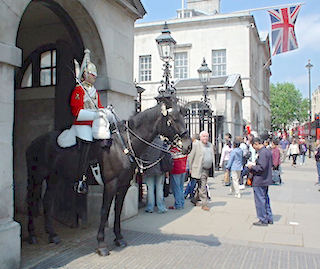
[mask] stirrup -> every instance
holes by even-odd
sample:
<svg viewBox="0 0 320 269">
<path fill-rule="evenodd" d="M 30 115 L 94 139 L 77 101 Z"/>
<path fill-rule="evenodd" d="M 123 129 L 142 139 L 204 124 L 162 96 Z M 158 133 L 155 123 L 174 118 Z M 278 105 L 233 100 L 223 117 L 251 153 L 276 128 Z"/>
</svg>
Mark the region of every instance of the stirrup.
<svg viewBox="0 0 320 269">
<path fill-rule="evenodd" d="M 74 187 L 75 192 L 77 192 L 79 194 L 86 194 L 88 191 L 88 186 L 86 182 L 86 177 L 84 174 L 81 181 L 80 179 L 78 182 L 75 182 Z"/>
<path fill-rule="evenodd" d="M 101 171 L 99 163 L 97 161 L 96 166 L 92 165 L 90 165 L 92 173 L 95 179 L 99 185 L 104 186 L 104 185 L 101 175 Z"/>
</svg>

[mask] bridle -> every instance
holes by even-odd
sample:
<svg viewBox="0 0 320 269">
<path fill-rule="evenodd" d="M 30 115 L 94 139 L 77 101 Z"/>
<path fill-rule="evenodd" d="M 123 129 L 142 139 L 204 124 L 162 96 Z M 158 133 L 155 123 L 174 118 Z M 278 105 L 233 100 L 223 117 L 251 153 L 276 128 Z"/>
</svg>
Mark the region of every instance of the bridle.
<svg viewBox="0 0 320 269">
<path fill-rule="evenodd" d="M 130 134 L 145 144 L 149 146 L 159 150 L 165 153 L 171 154 L 170 151 L 171 148 L 174 147 L 182 149 L 182 138 L 188 134 L 188 129 L 179 134 L 174 130 L 171 131 L 176 134 L 171 139 L 167 137 L 162 137 L 168 142 L 169 146 L 166 149 L 162 147 L 152 143 L 144 139 L 133 131 L 129 126 L 129 122 L 127 120 L 125 123 L 125 127 L 127 138 L 128 148 L 124 148 L 124 153 L 128 155 L 134 159 L 141 172 L 158 164 L 165 156 L 165 155 L 155 161 L 156 162 L 151 163 L 140 158 L 136 156 L 135 152 L 132 146 L 132 140 Z M 172 108 L 167 109 L 163 103 L 162 105 L 161 110 L 162 116 L 166 117 L 172 112 Z M 172 126 L 172 122 L 169 118 L 166 123 L 167 126 L 170 127 Z M 149 165 L 144 165 L 147 163 Z"/>
</svg>

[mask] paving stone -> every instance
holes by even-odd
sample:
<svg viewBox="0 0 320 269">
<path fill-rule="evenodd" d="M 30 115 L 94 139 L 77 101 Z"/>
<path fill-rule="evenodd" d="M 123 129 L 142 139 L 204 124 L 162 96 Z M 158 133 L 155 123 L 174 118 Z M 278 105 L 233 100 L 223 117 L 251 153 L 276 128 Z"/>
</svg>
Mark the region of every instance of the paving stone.
<svg viewBox="0 0 320 269">
<path fill-rule="evenodd" d="M 35 220 L 39 237 L 39 244 L 34 247 L 22 242 L 22 259 L 21 268 L 73 268 L 99 269 L 108 268 L 137 268 L 141 269 L 146 268 L 181 268 L 185 269 L 204 268 L 241 268 L 245 269 L 252 268 L 288 269 L 297 268 L 320 268 L 320 239 L 318 235 L 320 217 L 319 213 L 320 209 L 318 188 L 314 188 L 314 179 L 317 174 L 313 160 L 307 159 L 306 169 L 300 167 L 293 169 L 288 162 L 284 164 L 282 177 L 285 184 L 281 186 L 270 186 L 270 193 L 271 205 L 274 215 L 274 224 L 267 227 L 252 227 L 252 222 L 257 221 L 253 198 L 252 188 L 246 188 L 241 199 L 236 199 L 228 194 L 230 188 L 222 187 L 221 182 L 223 173 L 218 171 L 215 178 L 209 178 L 212 197 L 210 204 L 211 210 L 206 212 L 192 205 L 188 199 L 185 200 L 185 208 L 181 210 L 171 210 L 164 214 L 147 214 L 141 208 L 138 215 L 122 223 L 123 234 L 129 245 L 123 249 L 115 246 L 113 241 L 114 237 L 112 229 L 106 228 L 106 243 L 110 251 L 110 255 L 106 257 L 100 257 L 95 251 L 97 244 L 96 237 L 97 229 L 92 227 L 86 230 L 65 228 L 62 224 L 56 223 L 57 230 L 62 240 L 62 244 L 56 245 L 49 244 L 40 219 Z M 26 217 L 17 215 L 22 225 L 22 237 L 26 237 Z M 165 201 L 167 206 L 173 205 L 174 198 L 171 194 Z M 293 225 L 289 223 L 298 221 L 299 225 Z"/>
</svg>

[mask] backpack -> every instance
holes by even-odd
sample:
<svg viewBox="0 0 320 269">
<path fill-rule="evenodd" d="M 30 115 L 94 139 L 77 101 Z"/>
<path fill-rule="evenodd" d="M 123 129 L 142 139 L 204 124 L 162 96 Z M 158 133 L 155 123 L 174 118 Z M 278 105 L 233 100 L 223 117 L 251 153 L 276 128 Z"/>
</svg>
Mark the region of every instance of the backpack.
<svg viewBox="0 0 320 269">
<path fill-rule="evenodd" d="M 304 144 L 302 144 L 302 150 L 303 152 L 307 152 L 307 146 Z"/>
<path fill-rule="evenodd" d="M 317 149 L 315 156 L 315 160 L 318 162 L 320 162 L 320 149 Z"/>
<path fill-rule="evenodd" d="M 252 154 L 248 146 L 249 145 L 245 145 L 247 146 L 247 151 L 243 156 L 244 159 L 246 160 L 250 159 Z"/>
<path fill-rule="evenodd" d="M 173 159 L 171 153 L 164 153 L 165 155 L 164 157 L 160 162 L 161 171 L 164 172 L 170 172 L 172 170 L 173 164 Z"/>
</svg>

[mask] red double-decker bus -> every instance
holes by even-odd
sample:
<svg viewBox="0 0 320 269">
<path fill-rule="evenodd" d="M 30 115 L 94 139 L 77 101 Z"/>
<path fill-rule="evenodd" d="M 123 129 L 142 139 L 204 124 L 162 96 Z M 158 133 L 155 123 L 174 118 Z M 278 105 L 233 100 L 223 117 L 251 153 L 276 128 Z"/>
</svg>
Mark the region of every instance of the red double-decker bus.
<svg viewBox="0 0 320 269">
<path fill-rule="evenodd" d="M 293 128 L 292 131 L 292 135 L 296 137 L 302 136 L 303 137 L 307 139 L 309 136 L 310 135 L 312 139 L 313 140 L 320 139 L 320 132 L 319 119 L 314 120 L 316 121 L 311 122 L 311 126 L 310 127 L 310 122 L 308 122 L 304 124 Z"/>
</svg>

